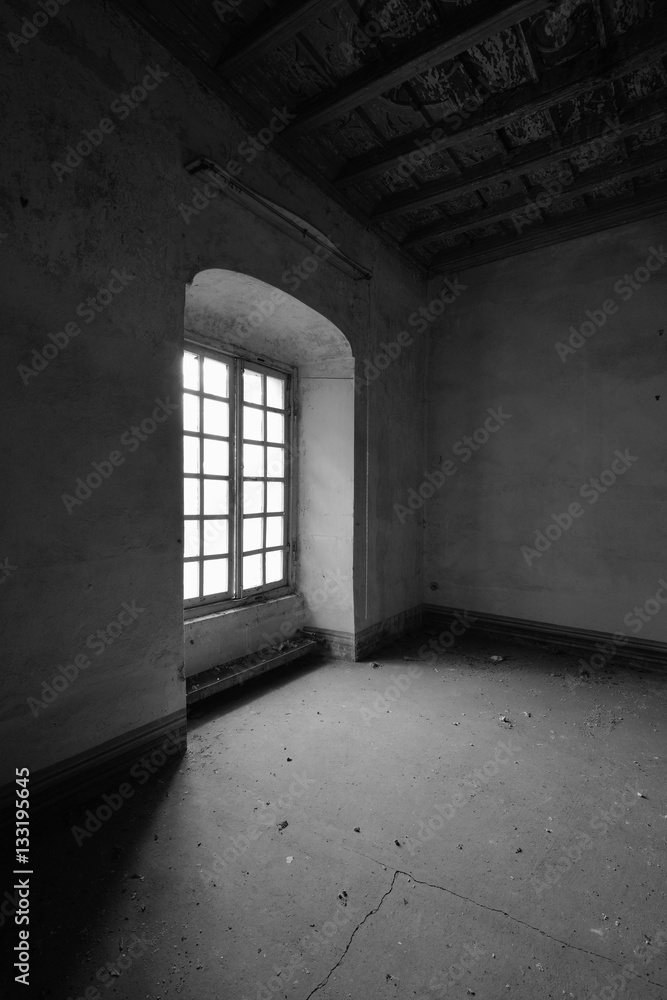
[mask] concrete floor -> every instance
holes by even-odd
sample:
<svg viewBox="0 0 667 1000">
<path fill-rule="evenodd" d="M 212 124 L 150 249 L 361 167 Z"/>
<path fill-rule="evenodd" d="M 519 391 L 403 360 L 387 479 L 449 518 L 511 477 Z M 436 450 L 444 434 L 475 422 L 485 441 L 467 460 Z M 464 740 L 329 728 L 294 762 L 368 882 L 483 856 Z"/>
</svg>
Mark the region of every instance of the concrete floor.
<svg viewBox="0 0 667 1000">
<path fill-rule="evenodd" d="M 34 964 L 45 974 L 40 996 L 259 1000 L 273 996 L 295 1000 L 409 1000 L 439 997 L 524 1000 L 621 996 L 629 1000 L 667 997 L 666 817 L 665 730 L 667 678 L 618 666 L 577 682 L 577 657 L 465 636 L 456 649 L 428 664 L 415 658 L 425 636 L 418 634 L 380 653 L 378 664 L 309 660 L 195 707 L 186 757 L 164 766 L 144 784 L 130 777 L 135 794 L 79 847 L 69 829 L 84 819 L 80 806 L 50 826 L 36 870 L 51 873 L 34 899 L 34 932 L 42 937 Z"/>
</svg>

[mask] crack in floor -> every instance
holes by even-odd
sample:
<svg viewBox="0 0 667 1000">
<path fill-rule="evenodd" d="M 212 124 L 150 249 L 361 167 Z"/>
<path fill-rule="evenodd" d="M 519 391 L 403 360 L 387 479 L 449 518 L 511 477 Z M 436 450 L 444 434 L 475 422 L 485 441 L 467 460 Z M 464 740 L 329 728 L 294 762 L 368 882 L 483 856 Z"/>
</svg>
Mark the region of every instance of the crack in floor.
<svg viewBox="0 0 667 1000">
<path fill-rule="evenodd" d="M 341 956 L 322 981 L 313 988 L 306 999 L 308 1000 L 319 990 L 326 985 L 331 976 L 340 965 L 348 951 L 355 935 L 368 918 L 378 912 L 382 904 L 392 891 L 395 885 L 397 876 L 401 874 L 416 883 L 440 890 L 462 900 L 489 911 L 506 916 L 511 920 L 528 928 L 565 947 L 604 961 L 609 962 L 617 967 L 622 968 L 627 975 L 640 981 L 663 989 L 667 988 L 665 985 L 643 977 L 637 973 L 627 970 L 627 963 L 621 963 L 613 959 L 562 940 L 537 927 L 498 908 L 487 905 L 469 897 L 460 894 L 448 888 L 418 879 L 410 873 L 396 868 L 390 886 L 383 894 L 377 906 L 370 910 L 354 929 L 346 946 Z M 366 855 L 361 855 L 382 866 L 386 871 L 390 867 Z"/>
<path fill-rule="evenodd" d="M 353 930 L 347 945 L 344 951 L 336 963 L 322 981 L 318 985 L 317 984 L 305 1000 L 308 1000 L 319 990 L 326 984 L 333 973 L 342 962 L 350 947 L 353 939 L 356 933 L 369 917 L 378 912 L 384 900 L 392 891 L 398 874 L 405 874 L 396 870 L 392 879 L 391 885 L 382 896 L 377 906 L 369 911 L 366 915 Z"/>
</svg>

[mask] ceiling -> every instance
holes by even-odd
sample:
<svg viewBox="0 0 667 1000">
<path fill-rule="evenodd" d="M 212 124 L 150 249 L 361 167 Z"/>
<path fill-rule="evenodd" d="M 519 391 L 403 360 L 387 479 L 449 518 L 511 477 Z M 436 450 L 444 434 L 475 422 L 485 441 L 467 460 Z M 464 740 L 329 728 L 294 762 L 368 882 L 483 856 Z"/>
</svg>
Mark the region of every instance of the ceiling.
<svg viewBox="0 0 667 1000">
<path fill-rule="evenodd" d="M 485 0 L 213 0 L 129 0 L 121 5 L 212 88 L 247 116 L 255 129 L 268 125 L 276 110 L 287 107 L 294 119 L 274 140 L 277 149 L 430 274 L 462 269 L 667 211 L 667 0 L 516 0 L 502 3 Z"/>
</svg>

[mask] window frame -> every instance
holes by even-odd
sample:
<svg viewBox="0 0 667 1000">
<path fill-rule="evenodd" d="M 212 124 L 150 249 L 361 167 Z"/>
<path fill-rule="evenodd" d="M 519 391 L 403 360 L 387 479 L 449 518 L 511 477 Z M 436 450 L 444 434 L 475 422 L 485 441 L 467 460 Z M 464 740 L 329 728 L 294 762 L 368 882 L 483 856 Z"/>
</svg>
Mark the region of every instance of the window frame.
<svg viewBox="0 0 667 1000">
<path fill-rule="evenodd" d="M 228 364 L 230 373 L 229 398 L 229 532 L 230 594 L 183 599 L 184 619 L 188 620 L 220 613 L 282 597 L 295 592 L 296 520 L 296 407 L 295 402 L 297 375 L 296 368 L 271 359 L 263 358 L 221 345 L 213 347 L 188 336 L 183 345 L 182 354 L 192 353 Z M 264 584 L 246 591 L 238 591 L 243 555 L 243 518 L 242 491 L 243 476 L 242 459 L 243 435 L 243 372 L 245 368 L 266 375 L 280 375 L 285 377 L 285 482 L 284 579 L 274 584 Z M 186 432 L 182 427 L 181 479 L 198 477 L 201 485 L 204 479 L 203 468 L 196 474 L 185 474 L 183 463 L 183 444 Z M 196 558 L 201 572 L 203 551 L 200 544 L 200 554 Z M 200 484 L 200 511 L 197 519 L 205 520 L 201 507 L 201 488 Z M 201 399 L 206 397 L 201 386 L 196 395 Z M 195 391 L 186 389 L 182 382 L 181 392 Z M 185 524 L 185 510 L 181 523 Z M 184 566 L 186 557 L 184 552 L 182 562 Z M 267 477 L 255 477 L 265 481 Z"/>
</svg>

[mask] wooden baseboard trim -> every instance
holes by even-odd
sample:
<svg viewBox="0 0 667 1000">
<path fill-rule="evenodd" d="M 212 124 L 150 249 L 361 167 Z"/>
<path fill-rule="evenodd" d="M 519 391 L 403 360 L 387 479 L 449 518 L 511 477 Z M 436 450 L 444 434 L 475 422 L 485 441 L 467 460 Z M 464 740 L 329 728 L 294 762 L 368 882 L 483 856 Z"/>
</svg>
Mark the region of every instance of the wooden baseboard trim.
<svg viewBox="0 0 667 1000">
<path fill-rule="evenodd" d="M 403 635 L 420 627 L 422 623 L 423 607 L 420 605 L 399 613 L 364 629 L 357 633 L 355 639 L 355 660 L 361 660 L 366 659 L 373 655 L 376 651 L 399 638 Z"/>
<path fill-rule="evenodd" d="M 321 650 L 325 652 L 330 656 L 337 659 L 355 660 L 355 638 L 353 633 L 308 626 L 302 629 L 303 634 L 317 643 Z"/>
<path fill-rule="evenodd" d="M 599 647 L 607 647 L 608 661 L 627 662 L 652 670 L 667 671 L 667 644 L 651 640 L 641 640 L 628 636 L 628 641 L 624 645 L 612 646 L 614 634 L 592 630 L 567 627 L 554 624 L 508 617 L 456 608 L 425 604 L 423 608 L 424 624 L 436 628 L 446 629 L 453 623 L 455 615 L 466 614 L 466 621 L 471 622 L 470 630 L 522 642 L 532 642 L 546 644 L 560 650 L 581 654 L 584 659 L 603 652 Z M 616 651 L 612 657 L 609 653 L 610 646 Z"/>
<path fill-rule="evenodd" d="M 31 815 L 46 813 L 58 807 L 84 801 L 127 778 L 130 768 L 144 756 L 159 750 L 166 744 L 172 752 L 168 759 L 174 759 L 186 749 L 187 740 L 185 708 L 165 718 L 143 726 L 51 766 L 31 773 L 29 786 Z M 11 817 L 15 788 L 14 783 L 0 786 L 0 814 Z"/>
<path fill-rule="evenodd" d="M 312 636 L 332 657 L 350 660 L 354 662 L 367 659 L 379 649 L 420 626 L 422 619 L 422 606 L 420 605 L 383 620 L 355 633 L 309 627 L 302 630 L 304 634 Z"/>
</svg>

